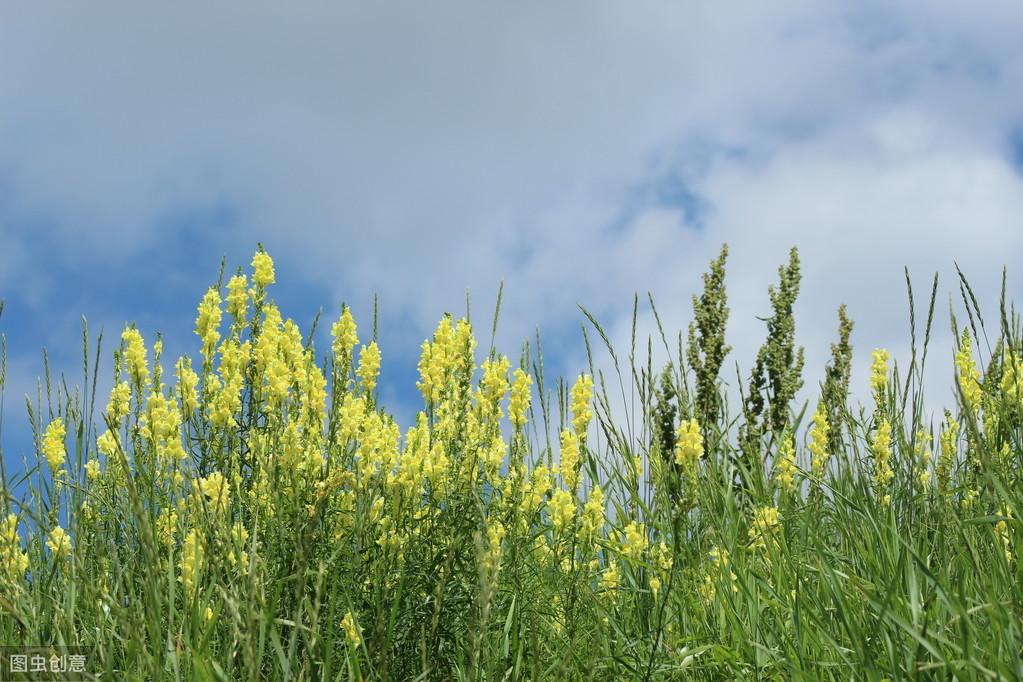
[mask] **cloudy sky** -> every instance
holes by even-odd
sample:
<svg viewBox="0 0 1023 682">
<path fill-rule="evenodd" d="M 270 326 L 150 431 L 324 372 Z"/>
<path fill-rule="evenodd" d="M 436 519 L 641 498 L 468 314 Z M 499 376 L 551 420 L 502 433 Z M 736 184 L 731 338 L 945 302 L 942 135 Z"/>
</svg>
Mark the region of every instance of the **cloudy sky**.
<svg viewBox="0 0 1023 682">
<path fill-rule="evenodd" d="M 194 306 L 226 256 L 230 269 L 246 263 L 260 241 L 278 262 L 277 301 L 305 328 L 320 307 L 329 319 L 346 300 L 366 328 L 378 293 L 385 393 L 410 415 L 417 346 L 445 311 L 463 311 L 468 289 L 479 328 L 487 326 L 500 281 L 506 286 L 498 344 L 511 355 L 540 327 L 549 368 L 571 375 L 583 368 L 579 302 L 595 312 L 620 343 L 628 339 L 633 293 L 653 292 L 668 328 L 685 328 L 700 274 L 724 241 L 730 244 L 731 360 L 748 367 L 763 334 L 768 286 L 791 245 L 799 246 L 805 269 L 797 333 L 808 354 L 807 384 L 816 387 L 842 301 L 856 320 L 857 382 L 864 384 L 868 352 L 877 345 L 907 356 L 907 311 L 903 267 L 908 266 L 921 296 L 939 271 L 939 385 L 948 388 L 948 305 L 958 262 L 993 315 L 1003 266 L 1008 265 L 1010 295 L 1023 294 L 1023 40 L 1023 5 L 1017 2 L 683 3 L 639 2 L 485 3 L 124 4 L 5 2 L 0 9 L 0 287 L 9 355 L 4 441 L 8 460 L 25 454 L 23 395 L 33 391 L 45 345 L 55 366 L 78 373 L 81 317 L 113 339 L 126 321 L 137 321 L 148 339 L 162 330 L 172 351 L 193 351 Z M 641 310 L 641 334 L 650 329 L 650 315 Z"/>
</svg>

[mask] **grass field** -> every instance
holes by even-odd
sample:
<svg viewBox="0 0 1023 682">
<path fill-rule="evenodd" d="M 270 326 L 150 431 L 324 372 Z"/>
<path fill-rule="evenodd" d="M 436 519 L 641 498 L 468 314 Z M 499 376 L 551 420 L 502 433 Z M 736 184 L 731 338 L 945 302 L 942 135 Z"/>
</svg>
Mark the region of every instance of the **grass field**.
<svg viewBox="0 0 1023 682">
<path fill-rule="evenodd" d="M 877 349 L 871 368 L 851 368 L 850 319 L 799 321 L 836 327 L 831 361 L 822 377 L 805 377 L 792 312 L 801 281 L 796 251 L 772 286 L 764 343 L 736 392 L 727 342 L 726 249 L 710 264 L 686 334 L 665 330 L 653 339 L 673 358 L 662 368 L 640 360 L 647 349 L 611 349 L 611 364 L 565 380 L 544 376 L 540 355 L 528 346 L 512 359 L 477 343 L 493 332 L 446 316 L 422 347 L 418 375 L 423 409 L 404 433 L 376 396 L 381 350 L 345 308 L 331 327 L 332 347 L 319 349 L 273 302 L 274 263 L 260 248 L 247 272 L 225 277 L 202 296 L 196 323 L 197 356 L 165 359 L 160 343 L 126 327 L 114 355 L 113 389 L 108 400 L 94 396 L 96 351 L 85 338 L 82 384 L 46 376 L 42 402 L 29 405 L 39 464 L 4 486 L 0 523 L 0 637 L 5 645 L 89 646 L 92 670 L 105 679 L 300 679 L 309 680 L 694 679 L 1015 679 L 1023 677 L 1020 479 L 1023 454 L 1023 358 L 1019 321 L 1005 300 L 998 315 L 982 316 L 964 279 L 959 319 L 937 319 L 933 295 L 914 306 L 912 356 L 896 359 Z M 927 362 L 948 365 L 948 408 L 923 404 L 922 370 Z M 955 357 L 927 357 L 933 326 L 950 324 L 958 341 Z M 850 374 L 869 371 L 873 401 L 850 406 Z M 608 343 L 598 322 L 589 317 L 586 351 Z M 805 409 L 794 400 L 806 383 L 812 399 Z"/>
</svg>

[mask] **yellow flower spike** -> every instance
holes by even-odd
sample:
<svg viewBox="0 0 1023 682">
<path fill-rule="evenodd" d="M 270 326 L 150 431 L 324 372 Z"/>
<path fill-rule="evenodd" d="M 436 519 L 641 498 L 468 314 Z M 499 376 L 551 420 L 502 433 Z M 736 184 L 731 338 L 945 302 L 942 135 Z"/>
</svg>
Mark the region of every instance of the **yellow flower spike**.
<svg viewBox="0 0 1023 682">
<path fill-rule="evenodd" d="M 938 486 L 942 493 L 948 493 L 950 488 L 951 476 L 957 454 L 960 425 L 952 416 L 950 412 L 946 411 L 946 422 L 939 437 L 940 445 L 940 456 L 936 468 L 936 475 Z"/>
<path fill-rule="evenodd" d="M 575 509 L 575 502 L 573 496 L 567 491 L 563 489 L 558 489 L 553 495 L 548 506 L 551 516 L 551 521 L 553 529 L 559 532 L 564 530 L 569 527 L 574 517 Z"/>
<path fill-rule="evenodd" d="M 201 353 L 208 362 L 212 357 L 215 348 L 220 338 L 219 330 L 222 314 L 220 292 L 214 287 L 209 287 L 198 308 L 195 332 L 199 337 L 202 343 Z"/>
<path fill-rule="evenodd" d="M 55 559 L 63 559 L 69 556 L 71 552 L 71 542 L 70 537 L 62 527 L 56 526 L 51 531 L 46 542 L 46 546 L 48 547 Z"/>
<path fill-rule="evenodd" d="M 514 373 L 514 379 L 511 388 L 511 395 L 509 405 L 509 418 L 512 424 L 517 429 L 521 429 L 527 422 L 527 412 L 531 403 L 531 388 L 533 381 L 531 376 L 521 368 L 517 368 Z"/>
<path fill-rule="evenodd" d="M 704 452 L 704 442 L 697 419 L 689 419 L 682 422 L 678 430 L 675 452 L 675 461 L 688 473 L 694 472 L 698 463 Z"/>
<path fill-rule="evenodd" d="M 273 261 L 269 254 L 262 250 L 255 253 L 251 262 L 253 270 L 253 280 L 257 287 L 264 288 L 275 282 L 275 273 Z"/>
<path fill-rule="evenodd" d="M 381 362 L 381 354 L 376 342 L 372 341 L 369 345 L 363 347 L 360 353 L 359 362 L 357 373 L 362 382 L 364 390 L 368 393 L 372 392 L 376 388 Z"/>
<path fill-rule="evenodd" d="M 362 629 L 358 624 L 353 614 L 350 610 L 345 613 L 340 624 L 345 633 L 347 642 L 354 647 L 359 647 L 362 643 Z"/>
<path fill-rule="evenodd" d="M 215 471 L 206 477 L 194 482 L 193 484 L 196 495 L 204 498 L 212 511 L 219 512 L 225 510 L 229 503 L 230 497 L 230 485 L 223 475 L 219 472 Z"/>
<path fill-rule="evenodd" d="M 644 524 L 637 522 L 630 522 L 625 528 L 625 535 L 621 549 L 623 555 L 632 560 L 638 560 L 646 549 L 648 545 L 648 540 L 646 528 Z"/>
<path fill-rule="evenodd" d="M 99 461 L 95 459 L 90 459 L 85 465 L 86 476 L 88 480 L 93 480 L 98 479 L 101 473 L 101 469 Z"/>
<path fill-rule="evenodd" d="M 97 448 L 100 453 L 110 458 L 114 456 L 117 450 L 118 445 L 116 437 L 111 431 L 107 430 L 97 438 Z"/>
<path fill-rule="evenodd" d="M 810 433 L 810 442 L 808 448 L 811 454 L 811 472 L 814 479 L 819 480 L 823 478 L 830 454 L 828 444 L 830 437 L 830 427 L 825 405 L 821 400 L 813 417 L 813 427 Z"/>
<path fill-rule="evenodd" d="M 66 430 L 64 425 L 62 419 L 58 417 L 49 424 L 42 439 L 41 450 L 52 472 L 56 474 L 62 470 L 66 454 L 65 445 Z"/>
<path fill-rule="evenodd" d="M 182 415 L 186 419 L 190 418 L 198 406 L 198 396 L 197 391 L 198 377 L 192 368 L 190 359 L 186 356 L 181 356 L 176 364 L 177 395 L 181 402 Z"/>
<path fill-rule="evenodd" d="M 357 331 L 357 326 L 350 309 L 347 305 L 343 307 L 341 315 L 331 328 L 332 341 L 332 349 L 336 363 L 340 363 L 342 358 L 350 357 L 352 350 L 359 342 Z"/>
<path fill-rule="evenodd" d="M 787 429 L 782 435 L 779 445 L 777 457 L 775 463 L 775 481 L 780 490 L 788 494 L 792 493 L 795 489 L 795 479 L 797 471 L 795 456 L 795 449 L 791 433 Z"/>
<path fill-rule="evenodd" d="M 964 404 L 971 413 L 976 414 L 979 408 L 982 394 L 981 381 L 981 376 L 973 357 L 971 338 L 968 331 L 964 330 L 961 337 L 959 350 L 955 353 L 955 363 L 957 374 L 957 382 L 963 398 Z"/>
<path fill-rule="evenodd" d="M 774 537 L 779 525 L 779 512 L 776 506 L 761 506 L 755 510 L 754 517 L 748 532 L 751 548 L 765 549 L 776 541 Z"/>
<path fill-rule="evenodd" d="M 872 451 L 874 455 L 874 482 L 879 497 L 883 504 L 886 500 L 888 486 L 894 478 L 894 472 L 891 466 L 891 449 L 892 427 L 886 418 L 879 425 L 872 442 Z"/>
<path fill-rule="evenodd" d="M 204 549 L 202 540 L 197 530 L 193 528 L 186 536 L 182 544 L 181 557 L 179 563 L 180 575 L 178 579 L 181 583 L 187 595 L 191 598 L 197 588 L 204 557 Z"/>
<path fill-rule="evenodd" d="M 239 274 L 231 277 L 227 285 L 228 292 L 227 299 L 227 309 L 229 313 L 237 322 L 240 322 L 246 317 L 249 298 L 247 290 L 248 284 L 247 277 L 243 274 Z"/>
<path fill-rule="evenodd" d="M 118 423 L 130 412 L 131 387 L 128 383 L 123 381 L 115 384 L 111 391 L 106 413 L 107 417 L 111 422 Z"/>
<path fill-rule="evenodd" d="M 584 502 L 580 527 L 580 534 L 583 540 L 589 542 L 593 542 L 596 538 L 598 532 L 604 525 L 605 519 L 604 496 L 602 490 L 599 486 L 594 486 L 585 504 Z"/>
<path fill-rule="evenodd" d="M 878 406 L 882 404 L 885 390 L 888 382 L 888 363 L 891 357 L 890 353 L 884 349 L 875 349 L 872 353 L 872 362 L 870 378 L 870 384 L 875 396 Z"/>
<path fill-rule="evenodd" d="M 20 536 L 17 529 L 18 521 L 16 514 L 8 514 L 6 518 L 0 519 L 0 583 L 5 589 L 20 586 L 29 565 L 28 555 L 22 550 Z"/>
<path fill-rule="evenodd" d="M 559 466 L 563 481 L 568 489 L 574 492 L 578 484 L 580 463 L 579 440 L 577 434 L 565 429 L 561 434 L 560 462 Z"/>
<path fill-rule="evenodd" d="M 489 411 L 500 414 L 500 402 L 508 391 L 510 386 L 507 375 L 510 367 L 510 360 L 505 356 L 501 356 L 497 359 L 484 361 L 482 365 L 482 377 L 480 383 L 480 394 Z"/>
<path fill-rule="evenodd" d="M 141 386 L 148 384 L 149 372 L 146 357 L 146 350 L 143 338 L 137 329 L 129 327 L 122 332 L 122 341 L 124 345 L 124 358 L 131 377 Z"/>
<path fill-rule="evenodd" d="M 571 409 L 573 417 L 573 428 L 581 441 L 585 441 L 589 425 L 593 415 L 591 405 L 593 390 L 593 378 L 584 373 L 580 375 L 573 386 L 571 393 Z"/>
</svg>

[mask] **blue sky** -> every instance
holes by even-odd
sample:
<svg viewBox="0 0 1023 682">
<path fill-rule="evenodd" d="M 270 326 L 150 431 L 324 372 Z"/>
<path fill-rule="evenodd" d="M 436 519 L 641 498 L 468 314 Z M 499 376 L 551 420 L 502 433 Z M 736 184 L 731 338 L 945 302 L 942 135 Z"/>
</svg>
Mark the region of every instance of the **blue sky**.
<svg viewBox="0 0 1023 682">
<path fill-rule="evenodd" d="M 936 357 L 948 358 L 946 303 L 958 261 L 991 311 L 995 308 L 1002 265 L 1009 265 L 1010 294 L 1023 294 L 1017 263 L 1023 250 L 1023 44 L 1023 4 L 1009 2 L 797 3 L 523 3 L 498 7 L 475 3 L 309 3 L 298 9 L 277 5 L 5 2 L 0 10 L 0 295 L 8 304 L 0 326 L 8 341 L 9 372 L 3 441 L 8 461 L 27 452 L 22 395 L 33 391 L 44 345 L 56 366 L 78 377 L 81 316 L 113 340 L 126 321 L 136 321 L 150 340 L 161 330 L 171 352 L 193 351 L 194 307 L 225 256 L 231 268 L 246 264 L 260 241 L 278 261 L 277 300 L 304 328 L 321 307 L 328 320 L 346 300 L 368 330 L 374 293 L 379 295 L 385 393 L 406 417 L 411 414 L 417 347 L 445 311 L 461 311 L 469 289 L 477 318 L 487 326 L 499 283 L 506 282 L 499 346 L 513 356 L 538 326 L 544 334 L 548 366 L 569 375 L 583 368 L 578 302 L 597 312 L 619 344 L 627 343 L 633 293 L 653 292 L 668 329 L 685 328 L 701 271 L 723 241 L 731 244 L 732 359 L 747 367 L 763 335 L 766 289 L 790 246 L 800 246 L 805 270 L 797 333 L 808 354 L 807 385 L 816 386 L 834 329 L 834 309 L 844 301 L 856 321 L 857 381 L 865 382 L 866 357 L 876 345 L 907 354 L 903 266 L 908 266 L 922 292 L 936 270 L 942 278 Z M 946 365 L 934 377 L 941 392 L 950 384 Z M 640 313 L 641 336 L 654 328 L 649 312 Z"/>
</svg>

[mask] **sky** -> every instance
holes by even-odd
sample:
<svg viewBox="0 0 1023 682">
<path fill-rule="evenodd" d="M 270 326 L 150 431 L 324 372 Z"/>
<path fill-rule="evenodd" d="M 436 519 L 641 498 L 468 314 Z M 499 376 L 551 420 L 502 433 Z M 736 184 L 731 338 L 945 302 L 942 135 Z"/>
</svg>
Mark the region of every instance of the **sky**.
<svg viewBox="0 0 1023 682">
<path fill-rule="evenodd" d="M 1023 40 L 1023 3 L 938 1 L 721 3 L 611 2 L 508 3 L 117 3 L 91 2 L 4 2 L 0 8 L 0 293 L 9 363 L 2 440 L 8 462 L 31 456 L 22 396 L 34 392 L 45 346 L 53 368 L 80 377 L 82 318 L 107 337 L 105 359 L 125 322 L 136 322 L 148 340 L 163 332 L 169 353 L 196 352 L 194 309 L 225 257 L 230 271 L 245 265 L 260 242 L 277 261 L 277 303 L 306 330 L 320 309 L 328 322 L 347 301 L 365 331 L 372 326 L 374 296 L 378 296 L 383 395 L 406 426 L 414 411 L 417 349 L 444 313 L 470 310 L 485 341 L 498 288 L 505 284 L 497 346 L 512 357 L 540 329 L 548 371 L 572 377 L 585 367 L 579 304 L 596 314 L 620 349 L 628 346 L 634 295 L 652 293 L 669 334 L 687 327 L 702 273 L 723 242 L 729 244 L 729 380 L 751 366 L 770 309 L 766 290 L 793 245 L 800 249 L 804 278 L 797 309 L 797 340 L 807 352 L 805 401 L 813 399 L 837 324 L 835 309 L 844 302 L 855 322 L 854 388 L 864 393 L 870 350 L 880 346 L 908 359 L 907 267 L 920 307 L 935 271 L 940 275 L 932 386 L 940 400 L 951 390 L 949 308 L 957 306 L 956 264 L 967 275 L 989 317 L 995 318 L 1004 265 L 1010 298 L 1023 295 Z M 640 340 L 655 329 L 647 306 L 637 316 Z"/>
</svg>

